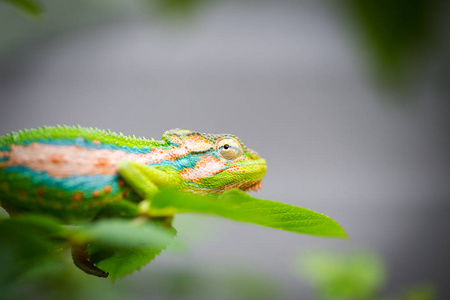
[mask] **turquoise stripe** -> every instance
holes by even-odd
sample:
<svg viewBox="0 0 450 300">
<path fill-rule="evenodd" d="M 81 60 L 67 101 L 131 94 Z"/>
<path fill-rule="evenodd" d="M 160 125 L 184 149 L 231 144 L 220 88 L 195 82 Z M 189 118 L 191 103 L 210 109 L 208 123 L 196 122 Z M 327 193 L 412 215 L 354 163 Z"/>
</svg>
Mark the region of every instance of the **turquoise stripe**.
<svg viewBox="0 0 450 300">
<path fill-rule="evenodd" d="M 24 141 L 23 144 L 28 145 L 37 142 L 43 144 L 62 146 L 72 146 L 74 145 L 84 147 L 84 148 L 96 150 L 97 149 L 118 150 L 123 151 L 129 153 L 142 154 L 151 152 L 151 148 L 147 146 L 140 148 L 136 146 L 131 147 L 125 146 L 119 146 L 111 144 L 102 144 L 97 145 L 92 142 L 81 137 L 80 138 L 70 139 L 52 139 L 54 138 L 46 139 L 39 139 L 38 141 L 32 140 L 34 141 Z M 171 148 L 169 147 L 159 147 L 164 149 Z"/>
<path fill-rule="evenodd" d="M 156 163 L 151 163 L 147 165 L 151 166 L 171 166 L 180 171 L 185 169 L 186 168 L 195 168 L 195 165 L 201 158 L 205 154 L 214 156 L 214 157 L 218 158 L 217 152 L 209 150 L 211 151 L 209 151 L 200 153 L 188 154 L 185 156 L 177 159 L 173 161 L 169 160 L 164 160 L 160 162 Z"/>
<path fill-rule="evenodd" d="M 200 159 L 200 156 L 196 155 L 194 156 L 189 154 L 189 155 L 178 159 L 174 161 L 168 160 L 163 160 L 157 163 L 151 163 L 147 165 L 152 166 L 171 166 L 180 171 L 186 168 L 193 168 L 195 167 L 195 163 Z"/>
<path fill-rule="evenodd" d="M 12 166 L 2 170 L 6 173 L 18 173 L 25 177 L 29 177 L 31 183 L 38 185 L 42 185 L 55 188 L 69 192 L 82 191 L 88 193 L 92 193 L 93 191 L 101 189 L 108 185 L 111 186 L 113 195 L 118 192 L 118 174 L 105 176 L 101 175 L 88 175 L 72 176 L 64 178 L 53 177 L 44 172 L 39 172 L 23 166 Z"/>
</svg>

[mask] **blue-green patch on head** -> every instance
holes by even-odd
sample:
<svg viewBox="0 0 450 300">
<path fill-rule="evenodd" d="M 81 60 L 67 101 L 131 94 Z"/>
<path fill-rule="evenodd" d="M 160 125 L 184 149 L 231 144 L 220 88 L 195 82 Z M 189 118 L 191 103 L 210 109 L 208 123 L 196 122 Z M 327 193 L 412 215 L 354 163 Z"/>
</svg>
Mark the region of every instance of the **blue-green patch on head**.
<svg viewBox="0 0 450 300">
<path fill-rule="evenodd" d="M 191 155 L 197 157 L 196 165 L 183 169 L 180 173 L 183 178 L 192 190 L 211 192 L 221 192 L 231 188 L 239 188 L 243 190 L 253 190 L 259 188 L 261 180 L 265 173 L 266 169 L 266 164 L 264 159 L 260 158 L 258 153 L 246 147 L 237 136 L 229 134 L 208 134 L 196 132 L 185 129 L 173 129 L 163 133 L 163 138 L 167 143 L 175 148 L 180 148 L 180 151 L 185 151 L 187 155 Z"/>
</svg>

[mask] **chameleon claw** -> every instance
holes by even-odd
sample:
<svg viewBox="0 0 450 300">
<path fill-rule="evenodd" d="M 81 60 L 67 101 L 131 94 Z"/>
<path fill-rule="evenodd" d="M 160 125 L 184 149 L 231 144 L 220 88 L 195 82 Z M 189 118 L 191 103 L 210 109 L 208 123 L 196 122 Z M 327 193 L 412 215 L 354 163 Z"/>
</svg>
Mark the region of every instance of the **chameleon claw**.
<svg viewBox="0 0 450 300">
<path fill-rule="evenodd" d="M 73 245 L 71 251 L 74 264 L 83 271 L 88 274 L 94 275 L 96 276 L 105 278 L 108 277 L 109 273 L 105 272 L 94 265 L 92 261 L 90 259 L 88 253 L 88 244 L 82 244 L 80 245 Z"/>
</svg>

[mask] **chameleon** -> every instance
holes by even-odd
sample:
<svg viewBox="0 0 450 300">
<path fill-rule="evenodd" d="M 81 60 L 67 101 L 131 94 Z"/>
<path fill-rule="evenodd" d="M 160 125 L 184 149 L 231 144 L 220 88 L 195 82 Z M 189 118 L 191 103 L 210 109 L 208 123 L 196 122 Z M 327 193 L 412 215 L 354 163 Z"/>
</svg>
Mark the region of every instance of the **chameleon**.
<svg viewBox="0 0 450 300">
<path fill-rule="evenodd" d="M 235 188 L 245 191 L 257 191 L 261 186 L 261 181 L 266 171 L 266 162 L 254 151 L 246 147 L 239 138 L 231 134 L 207 134 L 185 129 L 174 129 L 166 131 L 160 140 L 140 138 L 98 129 L 78 126 L 57 126 L 53 127 L 43 127 L 15 132 L 0 137 L 0 204 L 10 216 L 23 213 L 38 213 L 50 215 L 70 224 L 72 220 L 94 220 L 103 216 L 129 218 L 137 217 L 142 213 L 142 209 L 162 187 L 168 187 L 187 192 L 202 194 L 219 194 L 227 190 Z M 94 266 L 87 255 L 87 244 L 76 249 L 72 248 L 72 257 L 77 266 L 87 273 L 103 277 L 109 275 Z"/>
</svg>

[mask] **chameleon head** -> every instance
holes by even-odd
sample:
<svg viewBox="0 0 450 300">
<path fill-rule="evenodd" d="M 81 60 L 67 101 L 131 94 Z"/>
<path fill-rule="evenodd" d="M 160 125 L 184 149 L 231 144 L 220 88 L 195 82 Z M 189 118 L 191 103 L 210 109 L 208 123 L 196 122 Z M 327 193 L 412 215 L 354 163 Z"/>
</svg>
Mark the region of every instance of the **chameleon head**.
<svg viewBox="0 0 450 300">
<path fill-rule="evenodd" d="M 180 169 L 180 174 L 186 184 L 186 189 L 196 192 L 210 192 L 219 193 L 232 188 L 238 188 L 245 191 L 258 190 L 261 185 L 261 180 L 266 171 L 266 164 L 264 159 L 260 158 L 258 153 L 246 147 L 236 136 L 229 134 L 207 134 L 195 132 L 185 129 L 174 129 L 165 132 L 163 138 L 168 144 L 184 154 L 183 159 L 178 159 L 177 169 Z"/>
</svg>

